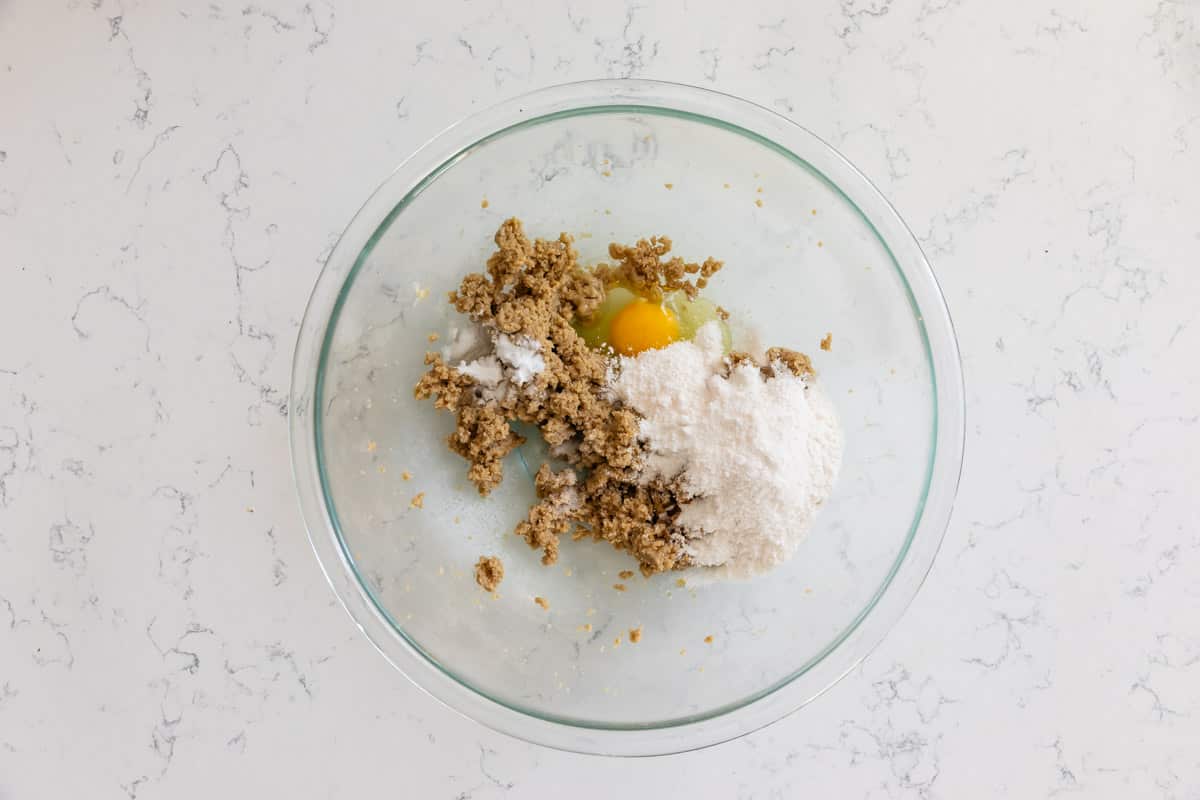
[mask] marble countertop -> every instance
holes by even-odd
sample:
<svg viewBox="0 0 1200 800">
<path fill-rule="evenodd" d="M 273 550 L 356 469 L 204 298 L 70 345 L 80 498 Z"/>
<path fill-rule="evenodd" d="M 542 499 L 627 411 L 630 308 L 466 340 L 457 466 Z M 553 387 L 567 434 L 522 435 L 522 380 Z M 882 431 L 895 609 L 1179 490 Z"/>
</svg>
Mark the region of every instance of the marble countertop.
<svg viewBox="0 0 1200 800">
<path fill-rule="evenodd" d="M 830 0 L 733 4 L 696 0 L 647 4 L 450 2 L 45 0 L 0 6 L 0 797 L 174 798 L 395 796 L 428 798 L 609 797 L 616 786 L 636 786 L 648 796 L 899 798 L 1200 798 L 1200 318 L 1200 4 L 1192 0 L 1013 0 Z M 355 630 L 318 572 L 293 494 L 285 434 L 290 354 L 305 299 L 335 236 L 394 163 L 447 124 L 495 100 L 553 83 L 601 76 L 656 77 L 718 88 L 776 108 L 835 144 L 877 182 L 917 233 L 935 266 L 960 333 L 967 382 L 968 452 L 958 504 L 937 564 L 904 620 L 858 670 L 800 714 L 731 744 L 680 757 L 620 762 L 548 751 L 495 734 L 441 707 L 394 672 Z"/>
</svg>

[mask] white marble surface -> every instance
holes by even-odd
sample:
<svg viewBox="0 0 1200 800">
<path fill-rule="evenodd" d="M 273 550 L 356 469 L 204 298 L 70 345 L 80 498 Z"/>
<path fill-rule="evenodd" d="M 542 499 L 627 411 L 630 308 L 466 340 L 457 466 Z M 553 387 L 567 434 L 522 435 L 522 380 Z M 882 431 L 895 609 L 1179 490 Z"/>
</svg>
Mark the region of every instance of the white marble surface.
<svg viewBox="0 0 1200 800">
<path fill-rule="evenodd" d="M 899 798 L 1200 798 L 1200 357 L 1200 5 L 1194 0 L 820 0 L 808 3 L 549 3 L 352 1 L 8 0 L 0 15 L 0 797 L 176 798 L 401 796 L 426 798 L 605 797 L 632 780 L 649 796 Z M 740 741 L 686 756 L 624 763 L 547 751 L 491 733 L 437 705 L 391 670 L 352 627 L 321 578 L 304 535 L 290 483 L 285 414 L 290 351 L 305 298 L 334 237 L 390 166 L 446 124 L 486 103 L 547 84 L 598 76 L 652 76 L 717 87 L 777 108 L 833 142 L 880 184 L 927 246 L 958 324 L 968 381 L 969 431 L 963 490 L 938 563 L 907 617 L 862 668 L 802 713 Z"/>
</svg>

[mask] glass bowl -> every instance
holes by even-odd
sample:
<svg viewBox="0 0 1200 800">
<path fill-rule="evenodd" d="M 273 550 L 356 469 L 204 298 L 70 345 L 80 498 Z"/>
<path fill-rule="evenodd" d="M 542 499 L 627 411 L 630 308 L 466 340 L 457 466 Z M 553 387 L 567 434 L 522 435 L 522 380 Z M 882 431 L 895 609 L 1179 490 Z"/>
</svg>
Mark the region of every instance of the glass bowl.
<svg viewBox="0 0 1200 800">
<path fill-rule="evenodd" d="M 963 392 L 956 340 L 943 298 L 917 242 L 892 207 L 859 171 L 819 138 L 769 110 L 730 96 L 676 84 L 624 79 L 556 86 L 506 102 L 452 126 L 403 162 L 361 209 L 340 238 L 317 282 L 301 326 L 293 368 L 290 427 L 295 477 L 312 544 L 328 580 L 356 623 L 386 658 L 423 690 L 478 722 L 529 741 L 590 754 L 646 755 L 689 750 L 737 737 L 796 711 L 847 673 L 879 642 L 914 596 L 938 550 L 958 484 L 964 432 Z M 633 560 L 591 539 L 564 543 L 558 564 L 549 567 L 512 531 L 535 496 L 529 474 L 541 457 L 533 443 L 508 458 L 504 484 L 484 500 L 466 480 L 464 462 L 444 447 L 453 417 L 412 396 L 432 334 L 444 336 L 457 319 L 445 298 L 467 272 L 481 270 L 500 221 L 519 216 L 532 237 L 573 233 L 584 264 L 604 259 L 607 245 L 665 233 L 689 261 L 713 256 L 727 263 L 705 292 L 766 343 L 810 352 L 842 421 L 846 446 L 837 487 L 795 557 L 756 579 L 680 587 L 677 573 L 621 579 Z M 472 567 L 480 555 L 500 555 L 507 571 L 496 598 L 475 586 Z M 831 352 L 817 347 L 832 332 Z"/>
</svg>

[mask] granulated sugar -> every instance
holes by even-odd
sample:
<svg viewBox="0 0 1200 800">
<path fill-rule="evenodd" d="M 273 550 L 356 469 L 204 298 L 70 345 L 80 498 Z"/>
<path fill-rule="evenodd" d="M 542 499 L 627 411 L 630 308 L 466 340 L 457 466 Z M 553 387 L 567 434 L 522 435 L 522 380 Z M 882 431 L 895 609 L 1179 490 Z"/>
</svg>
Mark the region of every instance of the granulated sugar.
<svg viewBox="0 0 1200 800">
<path fill-rule="evenodd" d="M 680 476 L 684 489 L 696 499 L 684 506 L 679 522 L 688 534 L 687 551 L 696 563 L 730 577 L 746 577 L 766 570 L 789 558 L 806 534 L 812 519 L 831 492 L 841 462 L 842 436 L 833 407 L 814 382 L 777 367 L 774 378 L 765 378 L 753 364 L 738 366 L 725 378 L 721 330 L 715 322 L 702 327 L 693 340 L 621 360 L 609 381 L 614 394 L 642 416 L 638 435 L 650 449 L 643 471 L 644 478 Z"/>
</svg>

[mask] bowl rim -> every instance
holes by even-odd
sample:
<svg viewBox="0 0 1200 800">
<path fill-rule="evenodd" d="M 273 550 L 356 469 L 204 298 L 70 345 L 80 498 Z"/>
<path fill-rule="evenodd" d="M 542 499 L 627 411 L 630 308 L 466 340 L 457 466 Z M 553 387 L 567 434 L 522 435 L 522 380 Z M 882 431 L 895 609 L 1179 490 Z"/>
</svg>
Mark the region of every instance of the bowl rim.
<svg viewBox="0 0 1200 800">
<path fill-rule="evenodd" d="M 292 368 L 289 425 L 293 474 L 309 538 L 325 578 L 354 622 L 381 654 L 416 686 L 454 710 L 496 730 L 545 746 L 585 753 L 637 756 L 679 752 L 712 745 L 749 733 L 798 710 L 837 683 L 877 646 L 914 598 L 931 567 L 947 528 L 961 471 L 965 433 L 964 387 L 956 336 L 942 292 L 916 238 L 881 192 L 837 150 L 803 127 L 769 109 L 734 96 L 684 84 L 636 79 L 582 81 L 552 86 L 509 99 L 448 126 L 399 164 L 360 208 L 334 246 L 316 282 L 300 325 Z M 345 295 L 360 267 L 390 223 L 423 189 L 475 149 L 509 132 L 567 116 L 635 112 L 682 117 L 736 132 L 786 156 L 821 179 L 857 211 L 890 256 L 911 303 L 926 349 L 934 391 L 933 437 L 925 489 L 906 540 L 888 574 L 867 605 L 841 633 L 808 662 L 773 685 L 739 701 L 700 714 L 649 724 L 608 724 L 550 716 L 494 698 L 458 678 L 421 649 L 386 612 L 360 574 L 344 542 L 320 457 L 322 369 Z"/>
</svg>

